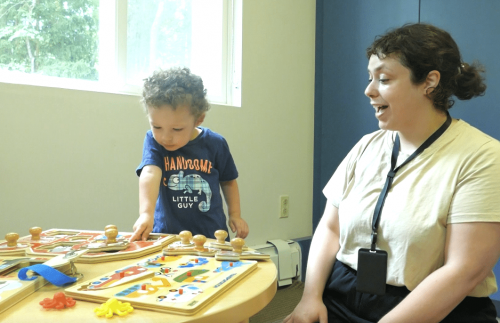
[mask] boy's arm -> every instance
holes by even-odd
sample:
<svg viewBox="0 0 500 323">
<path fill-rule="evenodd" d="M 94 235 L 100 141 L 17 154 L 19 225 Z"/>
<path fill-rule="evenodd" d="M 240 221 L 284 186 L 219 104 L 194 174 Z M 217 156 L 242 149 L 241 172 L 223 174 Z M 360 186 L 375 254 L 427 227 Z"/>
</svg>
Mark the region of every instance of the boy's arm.
<svg viewBox="0 0 500 323">
<path fill-rule="evenodd" d="M 158 167 L 154 165 L 146 165 L 143 169 L 140 175 L 139 182 L 139 217 L 133 227 L 134 232 L 130 239 L 130 242 L 137 240 L 141 240 L 145 241 L 147 239 L 153 228 L 155 207 L 159 192 L 159 188 L 161 183 L 162 174 L 162 170 Z"/>
<path fill-rule="evenodd" d="M 220 182 L 220 185 L 228 208 L 229 218 L 229 224 L 232 232 L 236 232 L 236 237 L 242 238 L 246 238 L 249 232 L 248 226 L 246 222 L 241 218 L 240 203 L 239 192 L 238 185 L 236 179 L 235 180 Z"/>
</svg>

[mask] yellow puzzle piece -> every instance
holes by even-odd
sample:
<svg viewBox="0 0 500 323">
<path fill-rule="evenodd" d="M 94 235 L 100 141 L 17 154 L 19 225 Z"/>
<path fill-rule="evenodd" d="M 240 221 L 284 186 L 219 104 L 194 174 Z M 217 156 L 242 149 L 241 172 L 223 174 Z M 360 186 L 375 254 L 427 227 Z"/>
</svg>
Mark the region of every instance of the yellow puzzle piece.
<svg viewBox="0 0 500 323">
<path fill-rule="evenodd" d="M 100 307 L 93 309 L 97 316 L 105 316 L 110 319 L 114 314 L 121 316 L 125 316 L 133 311 L 133 307 L 127 302 L 123 303 L 115 298 L 110 298 L 106 303 L 102 303 Z"/>
</svg>

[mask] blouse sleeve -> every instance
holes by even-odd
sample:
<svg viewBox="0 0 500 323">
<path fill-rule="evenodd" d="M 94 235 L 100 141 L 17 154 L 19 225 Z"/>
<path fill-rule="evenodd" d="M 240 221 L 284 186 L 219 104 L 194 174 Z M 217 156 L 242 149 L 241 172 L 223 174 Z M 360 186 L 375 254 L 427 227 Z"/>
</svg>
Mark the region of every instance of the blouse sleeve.
<svg viewBox="0 0 500 323">
<path fill-rule="evenodd" d="M 458 176 L 456 188 L 451 203 L 447 222 L 452 223 L 475 222 L 500 222 L 500 143 L 493 139 L 483 145 L 466 159 Z"/>
<path fill-rule="evenodd" d="M 323 190 L 323 192 L 329 203 L 331 203 L 338 208 L 350 182 L 354 179 L 354 173 L 357 161 L 363 153 L 370 141 L 368 135 L 365 135 L 351 150 L 342 161 L 328 182 Z"/>
</svg>

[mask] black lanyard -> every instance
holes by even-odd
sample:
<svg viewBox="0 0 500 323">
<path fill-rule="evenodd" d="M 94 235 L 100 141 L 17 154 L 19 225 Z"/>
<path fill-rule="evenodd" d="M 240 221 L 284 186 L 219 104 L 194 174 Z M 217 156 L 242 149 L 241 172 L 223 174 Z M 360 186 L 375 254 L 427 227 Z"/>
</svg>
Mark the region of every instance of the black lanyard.
<svg viewBox="0 0 500 323">
<path fill-rule="evenodd" d="M 384 186 L 378 199 L 375 209 L 372 222 L 372 236 L 371 251 L 375 251 L 375 248 L 377 240 L 377 231 L 380 220 L 380 215 L 386 199 L 388 191 L 391 186 L 396 173 L 401 168 L 415 158 L 439 138 L 446 130 L 450 126 L 452 119 L 448 112 L 447 115 L 447 119 L 444 124 L 427 139 L 420 147 L 399 166 L 395 168 L 396 165 L 400 147 L 400 140 L 398 135 L 396 135 L 391 158 L 391 168 L 387 175 L 387 178 Z"/>
</svg>

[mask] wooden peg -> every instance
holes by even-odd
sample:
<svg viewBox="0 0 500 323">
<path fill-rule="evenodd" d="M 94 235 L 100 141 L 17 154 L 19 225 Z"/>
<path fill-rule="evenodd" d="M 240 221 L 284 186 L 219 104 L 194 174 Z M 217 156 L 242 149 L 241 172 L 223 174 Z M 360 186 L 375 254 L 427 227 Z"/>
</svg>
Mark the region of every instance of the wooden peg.
<svg viewBox="0 0 500 323">
<path fill-rule="evenodd" d="M 205 250 L 204 245 L 207 239 L 204 235 L 196 235 L 193 237 L 193 241 L 195 245 L 194 250 L 200 251 L 204 251 Z"/>
<path fill-rule="evenodd" d="M 242 253 L 242 249 L 245 243 L 245 242 L 243 239 L 239 238 L 233 238 L 231 241 L 231 246 L 233 247 L 233 251 L 240 254 Z"/>
<path fill-rule="evenodd" d="M 181 243 L 185 245 L 189 245 L 191 243 L 192 233 L 190 231 L 184 230 L 186 231 L 181 231 L 179 234 L 180 239 L 181 237 Z"/>
<path fill-rule="evenodd" d="M 110 224 L 112 225 L 108 225 L 104 228 L 104 232 L 105 231 L 109 229 L 113 229 L 113 228 L 117 230 L 118 230 L 116 225 L 114 225 Z"/>
<path fill-rule="evenodd" d="M 5 236 L 5 240 L 7 240 L 7 246 L 10 247 L 16 247 L 17 245 L 17 240 L 19 239 L 19 235 L 16 233 L 7 233 Z"/>
<path fill-rule="evenodd" d="M 118 229 L 117 231 L 116 227 L 112 227 L 105 230 L 105 235 L 107 238 L 107 242 L 108 244 L 113 243 L 117 243 L 116 238 L 118 234 Z"/>
<path fill-rule="evenodd" d="M 40 235 L 42 231 L 42 228 L 40 227 L 33 227 L 29 229 L 29 233 L 31 234 L 31 240 L 36 241 L 40 240 Z"/>
<path fill-rule="evenodd" d="M 215 235 L 216 239 L 217 239 L 217 243 L 224 244 L 225 242 L 225 240 L 228 235 L 227 231 L 223 230 L 217 230 L 214 235 Z"/>
</svg>

